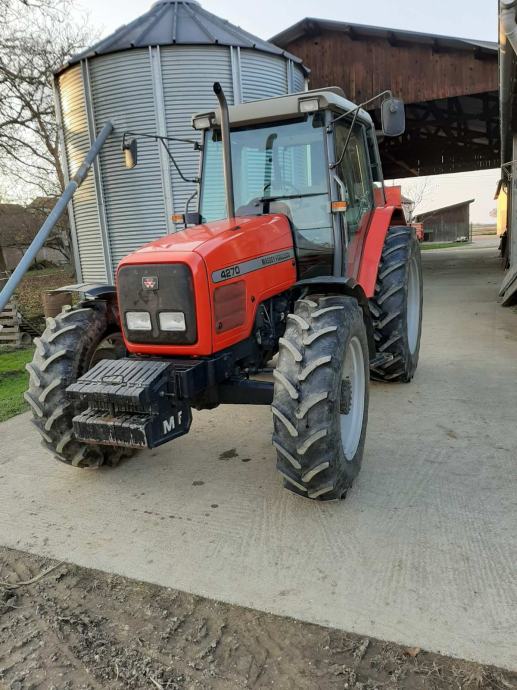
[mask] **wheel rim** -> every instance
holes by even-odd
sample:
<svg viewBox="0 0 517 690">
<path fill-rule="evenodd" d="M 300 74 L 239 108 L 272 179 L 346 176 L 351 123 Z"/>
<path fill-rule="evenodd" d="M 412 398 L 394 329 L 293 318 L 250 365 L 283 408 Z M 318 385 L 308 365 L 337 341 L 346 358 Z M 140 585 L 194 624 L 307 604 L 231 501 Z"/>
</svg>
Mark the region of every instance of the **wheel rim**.
<svg viewBox="0 0 517 690">
<path fill-rule="evenodd" d="M 347 348 L 342 374 L 340 409 L 340 426 L 342 447 L 345 456 L 348 461 L 352 460 L 356 453 L 360 442 L 363 424 L 365 388 L 366 384 L 363 349 L 358 338 L 354 336 L 350 341 Z"/>
<path fill-rule="evenodd" d="M 415 353 L 417 347 L 420 322 L 420 291 L 419 268 L 416 256 L 411 258 L 409 269 L 408 290 L 407 299 L 407 328 L 408 344 L 411 354 Z"/>
<path fill-rule="evenodd" d="M 86 364 L 86 370 L 93 368 L 100 360 L 107 359 L 115 360 L 126 356 L 127 354 L 121 332 L 116 332 L 103 338 L 95 348 Z"/>
</svg>

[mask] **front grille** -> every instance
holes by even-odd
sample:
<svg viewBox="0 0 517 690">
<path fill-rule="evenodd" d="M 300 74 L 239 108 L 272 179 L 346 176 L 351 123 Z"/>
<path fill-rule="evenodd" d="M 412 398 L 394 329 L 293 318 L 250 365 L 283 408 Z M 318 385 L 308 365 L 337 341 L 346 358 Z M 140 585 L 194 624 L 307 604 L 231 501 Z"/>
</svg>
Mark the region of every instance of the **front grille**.
<svg viewBox="0 0 517 690">
<path fill-rule="evenodd" d="M 194 288 L 192 273 L 187 265 L 178 263 L 174 264 L 152 264 L 123 266 L 117 273 L 117 290 L 123 329 L 128 341 L 137 344 L 166 344 L 191 345 L 197 341 L 197 327 Z M 180 332 L 161 331 L 159 324 L 159 313 L 169 311 L 179 311 L 185 313 L 186 331 Z M 127 328 L 126 315 L 127 311 L 147 311 L 151 317 L 152 331 L 132 331 Z"/>
</svg>

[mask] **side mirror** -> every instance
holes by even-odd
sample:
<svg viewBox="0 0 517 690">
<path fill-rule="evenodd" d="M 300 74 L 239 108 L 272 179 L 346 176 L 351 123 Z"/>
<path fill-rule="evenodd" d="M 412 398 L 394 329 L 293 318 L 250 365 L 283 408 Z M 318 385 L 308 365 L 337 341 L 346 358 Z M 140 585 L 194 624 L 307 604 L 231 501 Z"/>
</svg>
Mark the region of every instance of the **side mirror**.
<svg viewBox="0 0 517 690">
<path fill-rule="evenodd" d="M 123 140 L 122 149 L 124 151 L 125 159 L 125 166 L 127 169 L 131 169 L 135 168 L 138 162 L 138 144 L 136 139 L 132 139 L 128 141 Z"/>
<path fill-rule="evenodd" d="M 405 108 L 404 103 L 402 100 L 391 97 L 383 101 L 381 107 L 381 113 L 382 131 L 385 136 L 394 137 L 402 135 L 405 131 Z"/>
<path fill-rule="evenodd" d="M 182 224 L 186 227 L 190 225 L 198 225 L 202 224 L 202 218 L 200 212 L 190 212 L 186 211 L 188 212 L 177 214 L 173 214 L 172 219 L 175 224 Z"/>
</svg>

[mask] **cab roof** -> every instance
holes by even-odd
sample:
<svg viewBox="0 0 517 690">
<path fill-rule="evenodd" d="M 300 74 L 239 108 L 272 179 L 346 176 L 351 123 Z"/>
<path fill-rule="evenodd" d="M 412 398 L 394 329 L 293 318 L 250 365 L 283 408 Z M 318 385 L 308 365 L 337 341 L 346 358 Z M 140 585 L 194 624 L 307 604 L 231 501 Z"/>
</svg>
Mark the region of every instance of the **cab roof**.
<svg viewBox="0 0 517 690">
<path fill-rule="evenodd" d="M 300 109 L 300 101 L 314 99 L 319 99 L 319 110 L 331 110 L 338 115 L 356 109 L 357 105 L 345 98 L 343 90 L 339 87 L 329 87 L 322 89 L 318 89 L 253 101 L 228 107 L 230 126 L 242 126 L 291 119 L 304 114 Z M 193 121 L 202 116 L 209 116 L 213 126 L 220 127 L 220 111 L 218 110 L 208 112 L 198 113 L 193 116 Z M 366 110 L 360 109 L 358 114 L 357 119 L 368 125 L 373 125 L 373 121 Z M 204 129 L 209 129 L 208 125 Z"/>
</svg>

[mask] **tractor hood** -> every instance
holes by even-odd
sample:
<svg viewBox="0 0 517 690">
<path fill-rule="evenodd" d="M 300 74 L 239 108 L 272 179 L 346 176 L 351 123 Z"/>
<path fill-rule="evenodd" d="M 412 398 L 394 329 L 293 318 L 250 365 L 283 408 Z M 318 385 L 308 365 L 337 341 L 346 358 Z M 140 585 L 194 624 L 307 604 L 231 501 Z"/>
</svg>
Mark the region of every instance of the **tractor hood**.
<svg viewBox="0 0 517 690">
<path fill-rule="evenodd" d="M 188 228 L 159 239 L 148 244 L 123 259 L 121 265 L 128 263 L 160 263 L 175 260 L 172 256 L 178 253 L 195 252 L 205 260 L 214 253 L 228 264 L 245 259 L 252 258 L 280 249 L 293 247 L 292 233 L 286 216 L 275 214 L 258 216 L 225 219 Z"/>
</svg>

